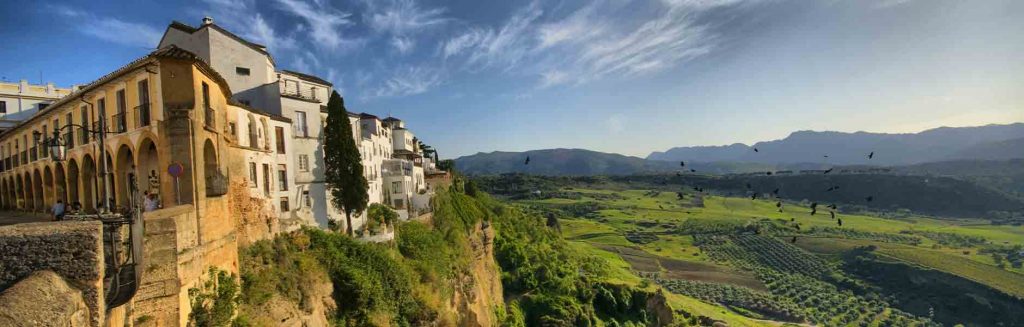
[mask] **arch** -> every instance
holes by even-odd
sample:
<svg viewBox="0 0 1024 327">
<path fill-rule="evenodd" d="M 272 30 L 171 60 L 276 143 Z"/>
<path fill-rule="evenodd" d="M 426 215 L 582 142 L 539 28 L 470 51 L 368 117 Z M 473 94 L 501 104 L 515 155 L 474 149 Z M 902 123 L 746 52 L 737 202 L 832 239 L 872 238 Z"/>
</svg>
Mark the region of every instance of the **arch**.
<svg viewBox="0 0 1024 327">
<path fill-rule="evenodd" d="M 249 141 L 248 146 L 254 148 L 258 148 L 257 129 L 256 119 L 253 114 L 249 113 L 247 116 L 248 120 L 248 137 Z"/>
<path fill-rule="evenodd" d="M 79 174 L 79 190 L 80 190 L 78 198 L 82 204 L 82 208 L 87 212 L 94 212 L 97 204 L 96 197 L 97 191 L 96 178 L 97 174 L 95 162 L 91 156 L 85 155 L 82 159 L 81 168 Z"/>
<path fill-rule="evenodd" d="M 137 149 L 137 169 L 139 176 L 138 186 L 140 191 L 147 192 L 156 196 L 158 201 L 162 201 L 160 187 L 164 179 L 162 176 L 163 169 L 161 169 L 158 147 L 154 141 L 147 137 L 142 139 Z"/>
<path fill-rule="evenodd" d="M 270 131 L 266 117 L 261 117 L 260 122 L 263 128 L 257 133 L 258 137 L 262 140 L 260 148 L 266 149 L 270 149 L 270 142 L 269 131 Z"/>
<path fill-rule="evenodd" d="M 136 197 L 138 178 L 133 152 L 129 146 L 125 144 L 118 147 L 114 169 L 114 175 L 116 195 L 116 203 L 125 207 L 132 207 L 136 202 Z"/>
<path fill-rule="evenodd" d="M 34 191 L 32 183 L 31 172 L 26 170 L 22 176 L 22 182 L 24 186 L 24 192 L 23 196 L 24 202 L 24 209 L 30 211 L 34 210 Z"/>
<path fill-rule="evenodd" d="M 44 199 L 43 197 L 44 193 L 42 185 L 42 179 L 41 174 L 38 169 L 34 169 L 32 176 L 32 184 L 33 194 L 32 192 L 33 210 L 36 211 L 40 211 L 44 209 Z"/>
<path fill-rule="evenodd" d="M 8 189 L 7 183 L 6 179 L 2 179 L 1 181 L 0 179 L 0 207 L 6 209 L 10 208 L 8 206 L 9 195 L 7 191 Z"/>
<path fill-rule="evenodd" d="M 63 166 L 61 162 L 57 162 L 54 166 L 54 193 L 55 199 L 63 200 L 66 204 L 70 204 L 68 197 L 67 186 L 67 182 Z"/>
<path fill-rule="evenodd" d="M 56 200 L 54 192 L 54 178 L 52 170 L 49 166 L 44 166 L 42 184 L 44 192 L 43 193 L 44 205 L 50 205 L 55 204 Z"/>
<path fill-rule="evenodd" d="M 226 179 L 220 171 L 219 166 L 218 157 L 215 146 L 211 140 L 207 139 L 204 143 L 203 150 L 203 156 L 204 178 L 206 185 L 206 195 L 209 197 L 222 195 L 226 193 Z"/>
<path fill-rule="evenodd" d="M 73 158 L 67 161 L 66 174 L 66 190 L 68 203 L 75 207 L 77 203 L 79 206 L 83 205 L 83 199 L 79 196 L 80 192 L 80 176 L 78 163 Z"/>
<path fill-rule="evenodd" d="M 13 177 L 15 181 L 14 182 L 16 186 L 14 190 L 15 207 L 19 209 L 26 209 L 26 203 L 24 199 L 24 186 L 22 178 L 19 174 Z"/>
</svg>

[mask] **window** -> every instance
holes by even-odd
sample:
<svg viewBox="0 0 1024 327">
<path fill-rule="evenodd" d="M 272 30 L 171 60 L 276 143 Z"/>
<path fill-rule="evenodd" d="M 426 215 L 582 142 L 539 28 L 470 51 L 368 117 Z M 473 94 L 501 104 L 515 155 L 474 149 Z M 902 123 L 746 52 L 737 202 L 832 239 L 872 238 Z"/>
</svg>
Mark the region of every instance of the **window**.
<svg viewBox="0 0 1024 327">
<path fill-rule="evenodd" d="M 393 194 L 401 194 L 402 192 L 402 183 L 398 181 L 394 181 L 396 182 L 392 182 L 392 188 Z"/>
<path fill-rule="evenodd" d="M 282 212 L 286 212 L 290 211 L 288 198 L 286 197 L 281 197 L 280 200 L 280 211 Z"/>
<path fill-rule="evenodd" d="M 256 187 L 257 183 L 257 170 L 256 163 L 252 162 L 249 163 L 249 168 L 250 172 L 249 173 L 250 177 L 251 187 Z"/>
<path fill-rule="evenodd" d="M 150 120 L 149 95 L 148 80 L 142 80 L 137 83 L 138 87 L 138 98 L 139 108 L 136 113 L 139 117 L 136 117 L 139 126 L 149 126 Z"/>
<path fill-rule="evenodd" d="M 306 114 L 305 112 L 298 111 L 296 112 L 295 131 L 296 135 L 304 137 L 308 137 Z"/>
<path fill-rule="evenodd" d="M 309 171 L 309 168 L 308 155 L 304 154 L 300 155 L 299 156 L 299 161 L 298 163 L 300 171 L 307 172 Z"/>
<path fill-rule="evenodd" d="M 238 75 L 245 76 L 249 76 L 250 74 L 250 69 L 245 67 L 236 67 L 236 72 Z"/>
<path fill-rule="evenodd" d="M 277 153 L 282 154 L 286 153 L 285 152 L 285 147 L 284 130 L 282 127 L 278 126 L 276 127 L 275 128 L 275 133 L 277 149 Z"/>
<path fill-rule="evenodd" d="M 237 135 L 237 131 L 235 122 L 230 122 L 229 125 L 229 131 L 231 135 Z"/>
<path fill-rule="evenodd" d="M 210 100 L 209 87 L 207 83 L 203 82 L 201 86 L 202 86 L 202 96 L 203 104 L 205 108 L 210 108 Z"/>
<path fill-rule="evenodd" d="M 283 165 L 278 165 L 278 173 L 279 191 L 287 191 L 288 189 L 287 172 L 286 165 L 281 164 Z"/>
<path fill-rule="evenodd" d="M 311 207 L 311 198 L 309 194 L 309 191 L 303 191 L 302 194 L 305 208 L 306 207 Z"/>
<path fill-rule="evenodd" d="M 125 132 L 127 128 L 126 123 L 126 105 L 125 90 L 121 89 L 116 92 L 116 99 L 117 113 L 115 116 L 115 125 L 117 132 Z"/>
<path fill-rule="evenodd" d="M 41 111 L 46 108 L 48 104 L 46 103 L 40 103 L 36 105 L 39 111 Z"/>
<path fill-rule="evenodd" d="M 5 101 L 0 101 L 0 113 L 5 113 L 7 112 L 7 108 L 6 103 Z"/>
<path fill-rule="evenodd" d="M 88 109 L 85 105 L 80 108 L 80 123 L 83 127 L 81 134 L 82 143 L 84 144 L 89 142 L 89 138 L 90 136 L 88 131 L 89 127 L 89 118 Z M 56 121 L 55 124 L 56 127 Z"/>
</svg>

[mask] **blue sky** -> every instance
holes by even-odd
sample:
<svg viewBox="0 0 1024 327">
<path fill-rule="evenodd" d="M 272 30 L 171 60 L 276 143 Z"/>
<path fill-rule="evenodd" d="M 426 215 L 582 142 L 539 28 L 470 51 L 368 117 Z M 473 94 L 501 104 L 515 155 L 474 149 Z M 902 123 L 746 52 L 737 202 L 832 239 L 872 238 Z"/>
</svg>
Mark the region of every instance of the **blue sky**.
<svg viewBox="0 0 1024 327">
<path fill-rule="evenodd" d="M 675 146 L 729 144 L 782 138 L 796 130 L 911 132 L 941 126 L 963 126 L 1024 121 L 1024 1 L 866 0 L 777 1 L 766 0 L 560 1 L 268 0 L 205 0 L 197 1 L 60 1 L 44 3 L 9 1 L 0 2 L 0 78 L 53 81 L 61 86 L 88 82 L 152 50 L 169 22 L 175 19 L 196 26 L 204 15 L 237 34 L 268 46 L 280 68 L 312 73 L 332 81 L 343 95 L 350 110 L 397 116 L 445 157 L 500 150 L 512 151 L 560 147 L 582 148 L 640 156 Z"/>
</svg>

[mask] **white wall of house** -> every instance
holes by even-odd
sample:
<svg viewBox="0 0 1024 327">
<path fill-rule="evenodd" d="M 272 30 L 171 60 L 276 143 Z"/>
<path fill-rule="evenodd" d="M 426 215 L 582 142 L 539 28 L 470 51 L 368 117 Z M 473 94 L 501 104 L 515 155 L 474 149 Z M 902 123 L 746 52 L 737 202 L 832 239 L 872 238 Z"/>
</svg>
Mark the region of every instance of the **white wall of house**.
<svg viewBox="0 0 1024 327">
<path fill-rule="evenodd" d="M 57 88 L 51 83 L 44 85 L 37 85 L 29 84 L 25 79 L 17 83 L 0 82 L 0 130 L 9 128 L 39 112 L 39 109 L 43 108 L 47 105 L 71 93 L 72 89 L 66 88 Z"/>
</svg>

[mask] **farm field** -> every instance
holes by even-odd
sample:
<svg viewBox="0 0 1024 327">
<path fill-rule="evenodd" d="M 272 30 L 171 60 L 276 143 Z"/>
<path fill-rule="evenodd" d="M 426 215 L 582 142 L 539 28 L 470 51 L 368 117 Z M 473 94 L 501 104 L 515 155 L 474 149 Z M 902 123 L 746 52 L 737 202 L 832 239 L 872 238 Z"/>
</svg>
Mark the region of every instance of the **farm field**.
<svg viewBox="0 0 1024 327">
<path fill-rule="evenodd" d="M 935 313 L 933 308 L 894 304 L 882 299 L 890 293 L 906 296 L 906 290 L 889 290 L 867 285 L 875 294 L 864 294 L 865 282 L 844 271 L 851 260 L 851 254 L 871 246 L 866 262 L 898 262 L 975 282 L 993 292 L 1006 295 L 1009 300 L 1000 305 L 1024 309 L 1024 273 L 1020 267 L 997 261 L 984 248 L 994 246 L 1009 248 L 1024 244 L 1024 230 L 1018 226 L 995 226 L 981 220 L 964 219 L 948 220 L 919 216 L 891 219 L 862 214 L 846 214 L 840 207 L 836 214 L 842 225 L 831 218 L 826 204 L 818 204 L 817 214 L 811 215 L 810 203 L 718 196 L 685 190 L 679 193 L 641 189 L 597 189 L 565 188 L 574 197 L 519 200 L 513 202 L 530 209 L 547 212 L 558 217 L 562 235 L 578 248 L 608 261 L 619 281 L 631 283 L 654 283 L 674 293 L 670 298 L 677 304 L 716 306 L 733 321 L 744 320 L 743 324 L 762 324 L 770 320 L 827 325 L 875 326 L 898 325 L 921 326 L 970 322 L 954 320 L 964 316 L 952 310 Z"/>
</svg>

